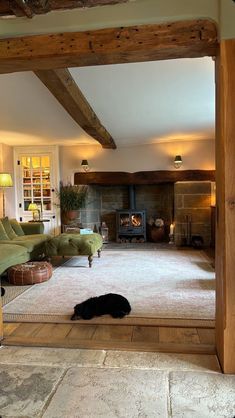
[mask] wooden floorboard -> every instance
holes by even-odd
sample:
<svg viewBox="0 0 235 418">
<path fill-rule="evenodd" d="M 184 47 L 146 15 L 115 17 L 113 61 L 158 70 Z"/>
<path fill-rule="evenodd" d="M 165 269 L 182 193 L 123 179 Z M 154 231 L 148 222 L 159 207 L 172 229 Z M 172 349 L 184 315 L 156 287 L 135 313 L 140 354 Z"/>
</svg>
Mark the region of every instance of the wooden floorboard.
<svg viewBox="0 0 235 418">
<path fill-rule="evenodd" d="M 172 343 L 191 344 L 200 344 L 199 335 L 198 337 L 197 329 L 195 328 L 176 328 L 163 327 L 159 328 L 159 342 L 164 343 Z"/>
<path fill-rule="evenodd" d="M 135 326 L 133 327 L 132 342 L 142 342 L 142 341 L 154 343 L 154 342 L 157 343 L 159 342 L 159 327 L 136 326 Z"/>
<path fill-rule="evenodd" d="M 205 344 L 215 344 L 215 331 L 212 329 L 206 329 L 200 328 L 202 329 L 197 329 L 198 335 L 199 335 L 200 343 Z"/>
<path fill-rule="evenodd" d="M 4 325 L 4 338 L 2 342 L 3 345 L 35 346 L 46 347 L 80 348 L 95 349 L 137 351 L 169 352 L 182 353 L 197 353 L 210 354 L 215 353 L 214 334 L 214 329 L 165 327 L 122 325 L 91 325 L 38 323 L 40 324 L 24 323 L 9 323 Z"/>
</svg>

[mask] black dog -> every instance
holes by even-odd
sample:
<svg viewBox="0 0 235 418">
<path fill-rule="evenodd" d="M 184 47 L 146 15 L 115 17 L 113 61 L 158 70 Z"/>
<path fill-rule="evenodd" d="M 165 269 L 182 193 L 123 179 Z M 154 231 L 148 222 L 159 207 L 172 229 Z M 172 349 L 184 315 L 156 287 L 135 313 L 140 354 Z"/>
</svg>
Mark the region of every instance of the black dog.
<svg viewBox="0 0 235 418">
<path fill-rule="evenodd" d="M 5 290 L 2 286 L 1 288 L 1 296 L 4 296 L 5 292 Z"/>
<path fill-rule="evenodd" d="M 71 320 L 83 319 L 87 320 L 91 319 L 95 316 L 99 316 L 109 314 L 114 318 L 122 318 L 126 315 L 130 313 L 131 307 L 127 299 L 121 295 L 117 294 L 110 293 L 108 294 L 102 295 L 98 297 L 94 297 L 87 300 L 79 304 L 74 307 L 74 313 L 71 318 Z"/>
</svg>

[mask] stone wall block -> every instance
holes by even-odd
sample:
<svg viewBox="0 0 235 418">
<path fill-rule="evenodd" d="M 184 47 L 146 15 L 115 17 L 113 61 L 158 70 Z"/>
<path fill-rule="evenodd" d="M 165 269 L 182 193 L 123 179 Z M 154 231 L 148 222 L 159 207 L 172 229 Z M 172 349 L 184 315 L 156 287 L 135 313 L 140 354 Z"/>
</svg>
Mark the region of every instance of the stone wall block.
<svg viewBox="0 0 235 418">
<path fill-rule="evenodd" d="M 187 194 L 183 196 L 183 207 L 186 208 L 206 208 L 210 207 L 211 201 L 211 195 L 203 194 L 204 195 Z"/>
<path fill-rule="evenodd" d="M 179 182 L 175 183 L 175 194 L 210 194 L 211 192 L 211 182 L 209 181 L 205 181 L 200 182 Z"/>
<path fill-rule="evenodd" d="M 208 208 L 200 209 L 189 209 L 191 210 L 185 209 L 176 210 L 175 217 L 175 221 L 179 222 L 180 223 L 186 223 L 187 221 L 186 217 L 187 215 L 191 217 L 191 222 L 194 223 L 200 223 L 204 222 L 206 223 L 210 223 L 210 216 L 211 212 L 209 206 Z"/>
</svg>

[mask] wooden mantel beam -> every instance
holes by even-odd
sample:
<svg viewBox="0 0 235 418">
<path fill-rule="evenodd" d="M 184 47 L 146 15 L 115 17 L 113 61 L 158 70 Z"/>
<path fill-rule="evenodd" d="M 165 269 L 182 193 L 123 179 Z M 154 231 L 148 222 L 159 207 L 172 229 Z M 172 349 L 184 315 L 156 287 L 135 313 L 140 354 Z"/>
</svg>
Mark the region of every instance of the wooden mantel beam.
<svg viewBox="0 0 235 418">
<path fill-rule="evenodd" d="M 50 91 L 70 115 L 79 125 L 86 132 L 101 144 L 103 148 L 110 148 L 115 149 L 116 145 L 113 139 L 102 124 L 90 105 L 75 82 L 68 69 L 59 69 L 55 70 L 41 70 L 35 71 L 36 75 Z"/>
<path fill-rule="evenodd" d="M 159 171 L 144 171 L 132 173 L 126 172 L 85 172 L 87 173 L 78 172 L 74 174 L 74 184 L 95 185 L 136 185 L 145 184 L 152 185 L 150 184 L 170 183 L 180 181 L 215 181 L 215 170 L 173 170 L 171 171 L 161 170 Z"/>
<path fill-rule="evenodd" d="M 66 33 L 20 37 L 0 40 L 0 73 L 20 71 L 97 65 L 148 61 L 181 58 L 188 58 L 208 56 L 215 56 L 218 47 L 216 26 L 212 21 L 202 20 L 183 21 L 168 23 L 104 29 L 84 32 Z"/>
<path fill-rule="evenodd" d="M 22 16 L 26 16 L 30 18 L 35 14 L 43 14 L 47 13 L 51 11 L 59 11 L 78 8 L 88 8 L 97 6 L 118 4 L 126 2 L 130 0 L 1 0 L 0 5 L 0 16 L 5 16 L 14 15 L 18 17 Z"/>
</svg>

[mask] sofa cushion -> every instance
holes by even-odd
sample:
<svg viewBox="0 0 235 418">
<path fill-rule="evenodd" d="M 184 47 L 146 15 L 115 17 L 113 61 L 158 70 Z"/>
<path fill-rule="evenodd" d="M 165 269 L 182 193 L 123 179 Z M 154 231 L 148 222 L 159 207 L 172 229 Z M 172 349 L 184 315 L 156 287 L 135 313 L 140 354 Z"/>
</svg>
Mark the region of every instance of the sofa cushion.
<svg viewBox="0 0 235 418">
<path fill-rule="evenodd" d="M 23 222 L 22 221 L 21 226 L 23 230 L 25 235 L 43 234 L 44 232 L 44 226 L 43 222 Z"/>
<path fill-rule="evenodd" d="M 9 243 L 9 244 L 0 245 L 0 263 L 4 258 L 8 258 L 10 260 L 14 261 L 14 258 L 20 255 L 25 254 L 27 253 L 27 249 L 19 245 Z M 17 263 L 18 262 L 14 263 L 17 264 Z"/>
<path fill-rule="evenodd" d="M 6 232 L 6 233 L 10 240 L 11 240 L 17 237 L 17 235 L 13 229 L 8 218 L 9 217 L 4 217 L 6 218 L 1 218 L 1 221 L 4 228 Z"/>
<path fill-rule="evenodd" d="M 10 241 L 15 244 L 20 245 L 26 248 L 27 248 L 28 252 L 33 252 L 31 251 L 35 250 L 35 247 L 39 246 L 44 243 L 48 240 L 51 239 L 51 236 L 47 234 L 35 234 L 31 235 L 17 236 L 14 240 Z"/>
<path fill-rule="evenodd" d="M 10 240 L 8 244 L 4 244 L 3 246 L 0 242 L 0 274 L 2 274 L 5 270 L 13 265 L 20 263 L 23 263 L 29 260 L 29 255 L 27 249 L 22 246 L 13 244 L 12 245 Z"/>
<path fill-rule="evenodd" d="M 0 222 L 0 240 L 10 241 L 10 240 L 1 221 Z"/>
<path fill-rule="evenodd" d="M 17 236 L 21 236 L 25 235 L 23 230 L 19 222 L 15 219 L 10 219 L 10 223 Z"/>
</svg>

